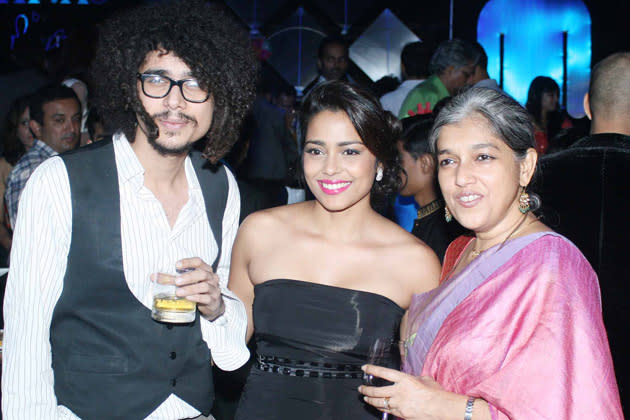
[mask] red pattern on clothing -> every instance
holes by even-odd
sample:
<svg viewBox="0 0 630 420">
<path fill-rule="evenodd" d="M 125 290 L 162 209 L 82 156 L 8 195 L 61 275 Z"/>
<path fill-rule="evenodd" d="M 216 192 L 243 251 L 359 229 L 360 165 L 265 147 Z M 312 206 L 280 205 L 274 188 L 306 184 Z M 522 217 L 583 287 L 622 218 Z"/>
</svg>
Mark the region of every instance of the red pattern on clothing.
<svg viewBox="0 0 630 420">
<path fill-rule="evenodd" d="M 536 151 L 537 151 L 539 155 L 543 155 L 546 151 L 548 147 L 548 138 L 546 132 L 535 129 L 534 133 L 536 146 Z"/>
<path fill-rule="evenodd" d="M 452 270 L 458 262 L 461 255 L 468 245 L 474 238 L 473 236 L 463 235 L 454 239 L 448 247 L 446 251 L 441 273 L 440 282 L 441 283 L 446 280 L 446 279 Z"/>
<path fill-rule="evenodd" d="M 536 145 L 536 149 L 539 155 L 544 155 L 549 147 L 549 140 L 546 131 L 535 128 L 534 131 L 535 141 Z M 561 129 L 568 129 L 573 127 L 573 125 L 569 119 L 565 118 L 561 125 Z"/>
</svg>

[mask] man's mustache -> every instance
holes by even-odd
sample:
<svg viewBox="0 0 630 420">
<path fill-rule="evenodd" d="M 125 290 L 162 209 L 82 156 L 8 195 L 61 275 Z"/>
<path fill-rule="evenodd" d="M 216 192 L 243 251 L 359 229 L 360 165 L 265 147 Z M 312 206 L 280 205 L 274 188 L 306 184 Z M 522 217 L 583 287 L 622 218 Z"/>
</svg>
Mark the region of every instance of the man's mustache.
<svg viewBox="0 0 630 420">
<path fill-rule="evenodd" d="M 197 120 L 192 116 L 185 114 L 181 112 L 174 114 L 168 111 L 164 112 L 150 115 L 153 120 L 162 119 L 166 119 L 173 118 L 179 120 L 184 120 L 189 121 L 195 124 L 197 124 Z"/>
</svg>

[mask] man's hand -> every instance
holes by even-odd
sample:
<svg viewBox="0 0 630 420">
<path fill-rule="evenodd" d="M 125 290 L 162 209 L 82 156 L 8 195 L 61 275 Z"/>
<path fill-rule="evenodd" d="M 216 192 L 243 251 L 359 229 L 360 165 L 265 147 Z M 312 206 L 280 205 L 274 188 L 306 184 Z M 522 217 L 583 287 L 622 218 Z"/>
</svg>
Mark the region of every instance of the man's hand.
<svg viewBox="0 0 630 420">
<path fill-rule="evenodd" d="M 197 306 L 201 314 L 210 321 L 213 321 L 222 315 L 225 310 L 225 305 L 221 293 L 218 275 L 214 273 L 211 266 L 198 257 L 183 259 L 177 262 L 176 268 L 178 271 L 186 271 L 174 276 L 161 273 L 158 276 L 157 281 L 162 284 L 174 284 L 177 286 L 176 295 L 197 303 Z"/>
</svg>

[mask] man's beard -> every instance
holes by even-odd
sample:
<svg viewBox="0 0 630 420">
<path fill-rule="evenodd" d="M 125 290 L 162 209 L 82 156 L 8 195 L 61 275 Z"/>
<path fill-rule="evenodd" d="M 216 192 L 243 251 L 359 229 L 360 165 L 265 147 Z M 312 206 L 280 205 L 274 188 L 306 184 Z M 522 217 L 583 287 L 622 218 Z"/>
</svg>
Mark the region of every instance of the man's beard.
<svg viewBox="0 0 630 420">
<path fill-rule="evenodd" d="M 198 139 L 183 145 L 175 147 L 171 147 L 158 143 L 158 138 L 161 133 L 158 127 L 157 135 L 147 135 L 148 142 L 161 156 L 179 156 L 183 154 L 187 154 L 192 148 L 194 144 Z M 196 127 L 197 123 L 195 118 L 180 112 L 176 114 L 176 118 L 182 120 L 186 120 L 195 125 Z M 167 111 L 166 112 L 151 115 L 151 119 L 155 122 L 162 118 L 167 118 L 171 113 Z M 163 134 L 167 137 L 173 133 L 166 132 Z"/>
</svg>

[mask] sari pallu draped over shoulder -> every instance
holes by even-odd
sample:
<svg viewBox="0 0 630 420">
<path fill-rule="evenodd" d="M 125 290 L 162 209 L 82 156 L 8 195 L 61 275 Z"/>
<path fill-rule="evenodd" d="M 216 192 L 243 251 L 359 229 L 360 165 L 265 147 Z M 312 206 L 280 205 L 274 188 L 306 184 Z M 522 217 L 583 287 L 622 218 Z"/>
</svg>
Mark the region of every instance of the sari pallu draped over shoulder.
<svg viewBox="0 0 630 420">
<path fill-rule="evenodd" d="M 484 252 L 458 274 L 447 280 L 435 291 L 414 296 L 409 312 L 409 331 L 413 333 L 408 341 L 404 371 L 411 374 L 431 376 L 446 389 L 456 393 L 482 398 L 488 402 L 493 420 L 548 419 L 558 420 L 587 419 L 623 419 L 615 376 L 601 313 L 601 299 L 596 275 L 587 261 L 576 247 L 560 235 L 551 232 L 532 234 L 536 236 L 495 269 L 491 260 L 498 249 L 492 248 Z M 482 280 L 465 297 L 450 293 L 460 287 L 449 287 L 449 282 L 464 282 L 473 270 L 485 272 Z M 437 324 L 426 311 L 436 311 L 430 302 L 441 301 L 448 303 L 450 298 L 460 302 Z M 462 237 L 449 246 L 445 262 L 453 251 L 462 252 Z M 442 272 L 451 271 L 447 263 Z M 529 235 L 506 243 L 525 239 Z"/>
</svg>

